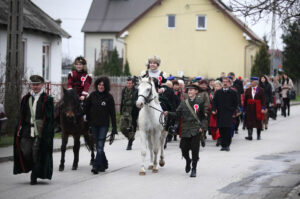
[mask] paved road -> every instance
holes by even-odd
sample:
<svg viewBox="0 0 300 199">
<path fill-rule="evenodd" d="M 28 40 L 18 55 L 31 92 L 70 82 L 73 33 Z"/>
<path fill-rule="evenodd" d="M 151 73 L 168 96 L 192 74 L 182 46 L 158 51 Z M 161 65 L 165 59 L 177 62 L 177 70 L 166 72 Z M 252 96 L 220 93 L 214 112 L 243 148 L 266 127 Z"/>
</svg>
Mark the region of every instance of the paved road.
<svg viewBox="0 0 300 199">
<path fill-rule="evenodd" d="M 90 156 L 87 150 L 82 148 L 80 152 L 80 163 L 77 171 L 72 171 L 72 150 L 68 150 L 66 154 L 66 167 L 64 172 L 59 172 L 58 167 L 60 156 L 59 152 L 54 154 L 54 168 L 53 181 L 41 180 L 37 186 L 29 186 L 29 174 L 12 175 L 12 162 L 0 163 L 0 199 L 19 199 L 28 198 L 49 199 L 70 198 L 74 199 L 85 198 L 117 199 L 122 198 L 138 199 L 167 198 L 177 199 L 187 198 L 191 199 L 196 198 L 215 198 L 219 199 L 226 198 L 273 198 L 285 198 L 290 190 L 300 183 L 300 131 L 298 127 L 300 120 L 300 106 L 293 106 L 291 117 L 285 118 L 279 117 L 276 121 L 272 121 L 268 130 L 262 132 L 262 140 L 245 141 L 246 132 L 240 129 L 240 133 L 234 137 L 230 152 L 221 152 L 209 138 L 206 148 L 201 148 L 197 178 L 190 178 L 184 171 L 185 162 L 182 158 L 178 146 L 179 142 L 169 143 L 166 153 L 166 165 L 156 174 L 149 172 L 144 176 L 139 176 L 138 174 L 141 157 L 139 140 L 135 141 L 132 152 L 124 150 L 126 146 L 126 140 L 118 140 L 113 145 L 104 147 L 109 161 L 109 171 L 94 176 L 90 173 L 91 168 L 88 164 Z"/>
</svg>

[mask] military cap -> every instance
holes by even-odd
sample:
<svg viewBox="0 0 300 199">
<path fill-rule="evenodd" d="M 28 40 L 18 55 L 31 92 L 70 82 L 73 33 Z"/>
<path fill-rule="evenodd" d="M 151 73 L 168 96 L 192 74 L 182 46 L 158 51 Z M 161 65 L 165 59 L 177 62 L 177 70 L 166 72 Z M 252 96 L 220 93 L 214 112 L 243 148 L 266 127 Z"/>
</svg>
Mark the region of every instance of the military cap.
<svg viewBox="0 0 300 199">
<path fill-rule="evenodd" d="M 257 77 L 251 77 L 250 80 L 253 81 L 259 81 L 259 78 Z"/>
<path fill-rule="evenodd" d="M 194 89 L 199 91 L 200 90 L 199 86 L 195 85 L 196 84 L 192 84 L 188 86 L 187 85 L 187 89 Z"/>
<path fill-rule="evenodd" d="M 33 84 L 39 84 L 44 83 L 44 78 L 38 75 L 34 75 L 30 76 L 30 83 Z"/>
</svg>

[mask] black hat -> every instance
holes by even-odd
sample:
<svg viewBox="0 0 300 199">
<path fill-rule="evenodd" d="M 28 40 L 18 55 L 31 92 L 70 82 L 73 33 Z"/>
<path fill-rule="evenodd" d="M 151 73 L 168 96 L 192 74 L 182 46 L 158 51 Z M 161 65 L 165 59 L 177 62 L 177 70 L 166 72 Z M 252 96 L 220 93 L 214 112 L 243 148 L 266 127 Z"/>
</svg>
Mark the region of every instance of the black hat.
<svg viewBox="0 0 300 199">
<path fill-rule="evenodd" d="M 33 84 L 39 84 L 44 83 L 44 78 L 38 75 L 34 75 L 30 76 L 30 83 Z"/>
<path fill-rule="evenodd" d="M 199 86 L 195 85 L 196 84 L 192 84 L 188 86 L 187 85 L 187 89 L 194 89 L 199 91 L 200 90 Z"/>
</svg>

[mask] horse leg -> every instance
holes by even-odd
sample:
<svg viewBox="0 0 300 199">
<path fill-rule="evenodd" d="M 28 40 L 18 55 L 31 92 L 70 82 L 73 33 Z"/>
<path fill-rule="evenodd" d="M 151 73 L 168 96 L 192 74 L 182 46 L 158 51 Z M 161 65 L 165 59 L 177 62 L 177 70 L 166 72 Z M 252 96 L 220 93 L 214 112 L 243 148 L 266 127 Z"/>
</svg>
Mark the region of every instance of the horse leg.
<svg viewBox="0 0 300 199">
<path fill-rule="evenodd" d="M 74 158 L 73 163 L 72 170 L 77 170 L 78 166 L 79 157 L 80 143 L 80 136 L 73 136 L 74 140 L 74 144 L 73 148 Z"/>
<path fill-rule="evenodd" d="M 157 163 L 157 157 L 160 145 L 160 131 L 156 130 L 157 131 L 154 131 L 151 138 L 153 146 L 154 159 L 153 164 L 153 173 L 157 173 L 158 172 Z"/>
<path fill-rule="evenodd" d="M 147 137 L 148 142 L 148 146 L 150 154 L 150 164 L 148 168 L 148 170 L 153 170 L 153 146 L 150 132 Z"/>
<path fill-rule="evenodd" d="M 68 142 L 68 135 L 67 133 L 63 131 L 62 134 L 62 138 L 61 153 L 61 159 L 59 167 L 59 171 L 63 171 L 64 170 L 65 156 L 66 147 Z"/>
<path fill-rule="evenodd" d="M 140 133 L 142 147 L 141 148 L 142 163 L 139 174 L 140 175 L 142 176 L 146 174 L 145 165 L 146 153 L 147 143 L 147 139 L 146 132 L 141 130 Z"/>
<path fill-rule="evenodd" d="M 164 157 L 164 147 L 166 140 L 166 139 L 168 132 L 164 130 L 161 132 L 160 143 L 160 148 L 161 152 L 159 164 L 162 168 L 165 164 Z"/>
</svg>

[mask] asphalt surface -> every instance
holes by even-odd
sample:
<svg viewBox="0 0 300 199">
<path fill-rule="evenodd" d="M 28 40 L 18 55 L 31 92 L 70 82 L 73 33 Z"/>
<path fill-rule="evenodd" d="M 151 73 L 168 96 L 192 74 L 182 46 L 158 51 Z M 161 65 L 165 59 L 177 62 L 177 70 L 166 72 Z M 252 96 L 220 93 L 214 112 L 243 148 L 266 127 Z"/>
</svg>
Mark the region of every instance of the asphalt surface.
<svg viewBox="0 0 300 199">
<path fill-rule="evenodd" d="M 181 157 L 179 146 L 179 141 L 169 143 L 166 152 L 166 166 L 159 169 L 158 173 L 147 172 L 146 176 L 138 176 L 141 161 L 140 150 L 140 143 L 138 137 L 134 143 L 132 151 L 125 151 L 127 143 L 125 139 L 119 139 L 112 145 L 106 145 L 105 149 L 109 164 L 109 168 L 106 172 L 94 175 L 90 172 L 91 168 L 89 164 L 90 154 L 83 146 L 81 149 L 79 166 L 77 171 L 71 171 L 73 156 L 71 149 L 66 152 L 65 172 L 58 172 L 60 153 L 54 153 L 54 171 L 52 180 L 38 180 L 38 185 L 33 186 L 29 185 L 30 174 L 12 175 L 13 165 L 11 161 L 0 163 L 0 199 L 23 199 L 28 198 L 49 199 L 70 198 L 74 199 L 81 198 L 102 198 L 106 199 L 123 198 L 137 199 L 168 198 L 196 198 L 241 199 L 264 198 L 277 199 L 298 197 L 300 180 L 300 131 L 298 127 L 300 120 L 300 106 L 293 106 L 290 117 L 284 118 L 280 116 L 274 121 L 270 121 L 269 129 L 262 132 L 262 140 L 245 141 L 246 132 L 240 128 L 239 134 L 234 136 L 230 152 L 222 152 L 209 137 L 205 148 L 200 148 L 200 158 L 196 178 L 191 178 L 184 171 L 185 162 Z"/>
</svg>

